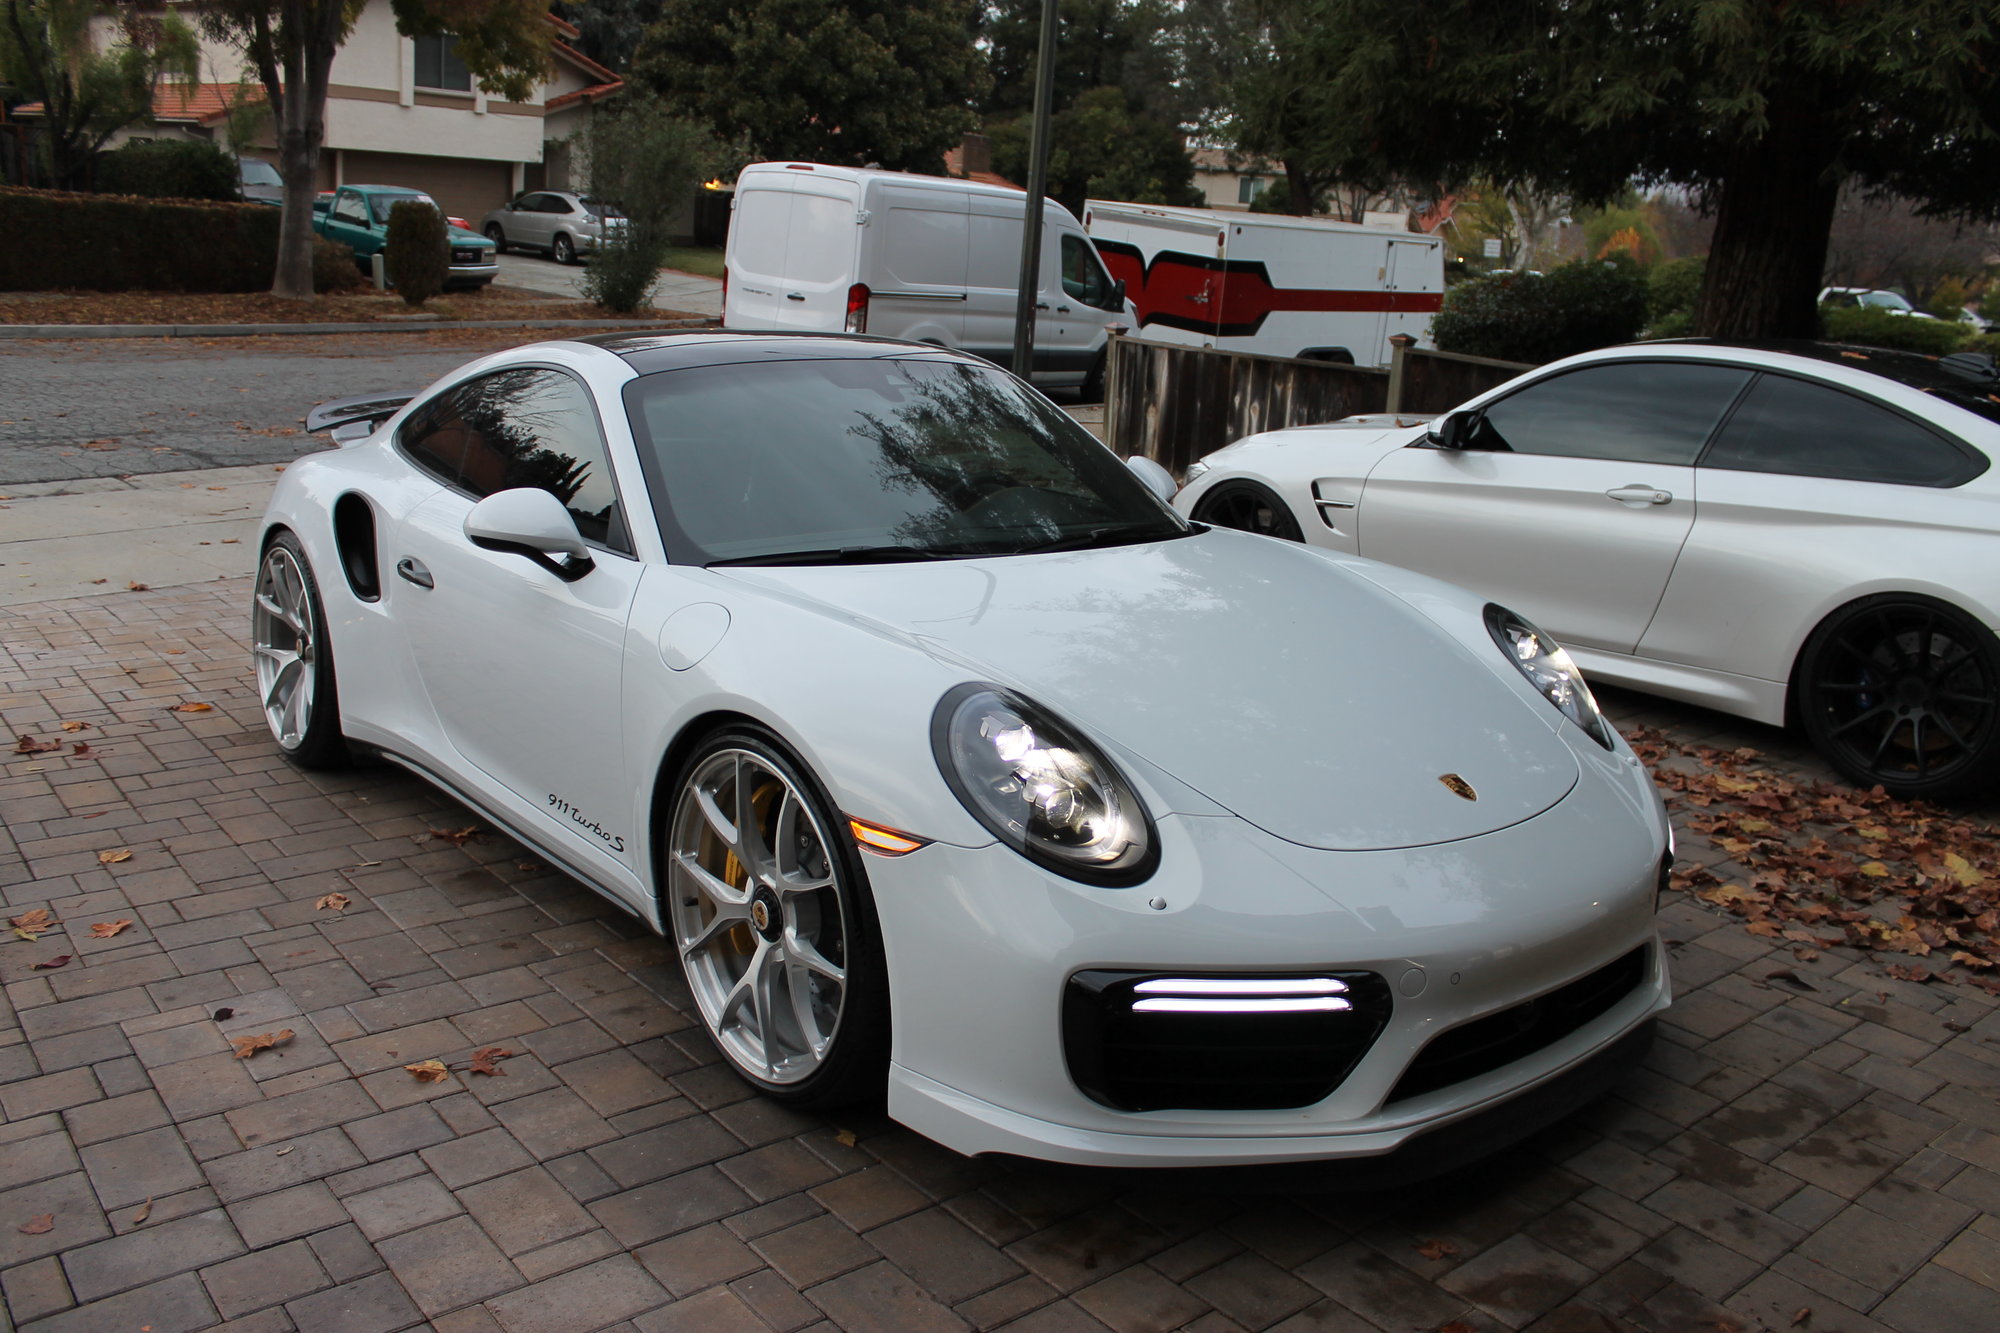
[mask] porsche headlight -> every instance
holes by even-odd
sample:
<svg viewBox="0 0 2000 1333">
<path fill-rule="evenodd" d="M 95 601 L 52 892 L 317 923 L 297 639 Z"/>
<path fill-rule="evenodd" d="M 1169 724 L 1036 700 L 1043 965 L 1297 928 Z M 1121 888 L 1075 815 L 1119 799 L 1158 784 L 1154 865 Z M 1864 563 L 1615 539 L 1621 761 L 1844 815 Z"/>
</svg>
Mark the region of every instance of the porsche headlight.
<svg viewBox="0 0 2000 1333">
<path fill-rule="evenodd" d="M 1121 886 L 1145 879 L 1157 863 L 1157 845 L 1149 816 L 1129 785 L 1107 759 L 1071 728 L 1015 694 L 991 685 L 969 684 L 952 689 L 939 703 L 932 724 L 933 750 L 944 778 L 969 811 L 998 838 L 1032 860 L 1074 879 Z"/>
<path fill-rule="evenodd" d="M 1549 702 L 1608 751 L 1614 748 L 1612 733 L 1578 667 L 1562 647 L 1518 615 L 1493 603 L 1485 607 L 1485 622 L 1498 647 Z"/>
</svg>

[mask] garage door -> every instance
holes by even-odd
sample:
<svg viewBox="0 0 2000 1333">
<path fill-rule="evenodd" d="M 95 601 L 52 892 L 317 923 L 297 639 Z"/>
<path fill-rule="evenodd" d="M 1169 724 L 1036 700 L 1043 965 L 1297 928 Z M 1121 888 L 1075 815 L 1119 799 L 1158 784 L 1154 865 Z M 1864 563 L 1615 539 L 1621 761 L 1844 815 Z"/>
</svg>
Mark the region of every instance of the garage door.
<svg viewBox="0 0 2000 1333">
<path fill-rule="evenodd" d="M 511 199 L 512 167 L 510 163 L 417 155 L 346 150 L 342 169 L 345 183 L 395 185 L 422 190 L 435 198 L 448 214 L 466 219 L 476 230 L 484 214 Z"/>
</svg>

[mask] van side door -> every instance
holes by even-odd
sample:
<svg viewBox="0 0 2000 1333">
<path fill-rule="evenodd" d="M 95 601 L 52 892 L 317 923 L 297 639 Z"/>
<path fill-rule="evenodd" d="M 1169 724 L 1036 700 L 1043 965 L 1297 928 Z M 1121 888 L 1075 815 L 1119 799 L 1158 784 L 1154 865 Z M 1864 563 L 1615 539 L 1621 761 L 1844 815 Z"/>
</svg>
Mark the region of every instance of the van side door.
<svg viewBox="0 0 2000 1333">
<path fill-rule="evenodd" d="M 779 321 L 779 309 L 784 303 L 785 268 L 792 199 L 790 176 L 746 173 L 734 197 L 726 249 L 728 279 L 724 318 L 726 328 L 765 329 L 784 327 Z"/>
<path fill-rule="evenodd" d="M 859 279 L 857 271 L 861 231 L 855 186 L 849 181 L 825 180 L 801 173 L 793 182 L 783 275 L 774 309 L 775 328 L 813 332 L 839 332 L 845 327 L 850 289 Z"/>
<path fill-rule="evenodd" d="M 859 280 L 870 287 L 867 333 L 960 347 L 963 336 L 970 230 L 967 196 L 963 190 L 924 189 L 885 184 L 878 187 L 869 201 L 871 216 L 864 229 Z"/>
</svg>

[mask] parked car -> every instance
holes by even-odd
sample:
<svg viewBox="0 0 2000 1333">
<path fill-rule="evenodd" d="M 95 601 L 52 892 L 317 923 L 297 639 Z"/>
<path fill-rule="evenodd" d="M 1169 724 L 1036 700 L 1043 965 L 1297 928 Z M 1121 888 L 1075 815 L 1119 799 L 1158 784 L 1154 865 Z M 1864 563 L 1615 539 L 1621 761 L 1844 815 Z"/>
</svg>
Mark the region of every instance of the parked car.
<svg viewBox="0 0 2000 1333">
<path fill-rule="evenodd" d="M 1819 304 L 1840 307 L 1863 307 L 1883 310 L 1893 315 L 1930 319 L 1935 317 L 1914 307 L 1901 293 L 1892 290 L 1851 287 L 1828 287 L 1821 290 Z"/>
<path fill-rule="evenodd" d="M 746 166 L 737 180 L 725 257 L 724 328 L 748 330 L 866 333 L 965 349 L 1004 367 L 1012 365 L 1026 199 L 1017 189 L 968 180 L 790 162 L 766 162 Z M 1088 235 L 1061 203 L 1046 200 L 1031 375 L 1038 385 L 1081 388 L 1087 398 L 1100 395 L 1110 327 L 1136 328 L 1136 317 L 1122 284 L 1108 275 Z"/>
<path fill-rule="evenodd" d="M 1382 560 L 1461 584 L 1517 609 L 1551 631 L 1591 676 L 1777 725 L 1795 720 L 1824 755 L 1853 781 L 1916 797 L 1977 791 L 2000 778 L 2000 518 L 2000 377 L 1985 356 L 1943 357 L 1825 344 L 1766 346 L 1663 342 L 1604 349 L 1555 362 L 1481 395 L 1428 425 L 1381 417 L 1253 435 L 1198 462 L 1175 506 L 1195 518 Z"/>
<path fill-rule="evenodd" d="M 719 333 L 615 335 L 518 347 L 466 365 L 415 397 L 322 406 L 307 423 L 364 436 L 290 466 L 264 518 L 252 619 L 258 693 L 278 748 L 310 768 L 365 749 L 428 778 L 667 936 L 686 973 L 688 1008 L 738 1075 L 767 1096 L 808 1106 L 887 1095 L 891 1115 L 952 1148 L 1104 1164 L 1202 1164 L 1378 1155 L 1483 1111 L 1532 1123 L 1571 1108 L 1641 1046 L 1669 991 L 1653 915 L 1671 853 L 1652 780 L 1603 719 L 1567 657 L 1516 615 L 1477 597 L 1387 566 L 1190 524 L 1167 507 L 1164 469 L 1125 466 L 1037 392 L 976 356 L 885 340 Z M 1488 1119 L 1458 1146 L 1488 1152 L 1508 1140 Z"/>
<path fill-rule="evenodd" d="M 395 204 L 416 201 L 437 208 L 435 200 L 426 193 L 406 187 L 375 185 L 342 185 L 333 191 L 320 193 L 315 199 L 314 228 L 323 235 L 353 248 L 358 266 L 365 272 L 372 272 L 372 257 L 386 246 L 389 215 Z M 447 241 L 450 248 L 450 262 L 446 290 L 474 289 L 488 285 L 499 272 L 494 243 L 447 218 Z"/>
<path fill-rule="evenodd" d="M 283 181 L 281 173 L 274 165 L 261 159 L 237 157 L 239 188 L 244 201 L 283 206 Z"/>
<path fill-rule="evenodd" d="M 480 228 L 502 254 L 511 247 L 540 249 L 562 265 L 578 262 L 580 256 L 594 252 L 603 242 L 623 232 L 629 223 L 622 209 L 614 203 L 567 191 L 527 192 L 486 215 Z"/>
</svg>

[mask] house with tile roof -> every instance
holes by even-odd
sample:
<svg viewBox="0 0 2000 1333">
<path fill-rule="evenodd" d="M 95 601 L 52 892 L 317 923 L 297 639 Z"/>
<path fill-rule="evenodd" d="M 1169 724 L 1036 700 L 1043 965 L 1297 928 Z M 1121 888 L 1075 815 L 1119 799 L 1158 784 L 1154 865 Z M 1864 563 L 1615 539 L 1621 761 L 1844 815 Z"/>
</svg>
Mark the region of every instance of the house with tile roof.
<svg viewBox="0 0 2000 1333">
<path fill-rule="evenodd" d="M 551 74 L 529 100 L 516 103 L 485 94 L 457 57 L 452 38 L 408 38 L 397 32 L 389 0 L 368 0 L 332 65 L 319 173 L 322 190 L 348 183 L 407 185 L 430 193 L 448 213 L 475 219 L 523 190 L 571 187 L 572 143 L 598 105 L 623 89 L 616 73 L 573 49 L 576 27 L 549 15 L 555 34 Z M 264 91 L 254 77 L 246 77 L 240 52 L 204 37 L 199 81 L 163 81 L 155 91 L 153 124 L 132 127 L 113 143 L 129 138 L 195 138 L 212 140 L 247 156 L 276 161 L 268 116 L 236 115 L 232 132 L 232 109 L 262 106 Z M 13 117 L 32 125 L 38 106 L 15 107 Z"/>
</svg>

